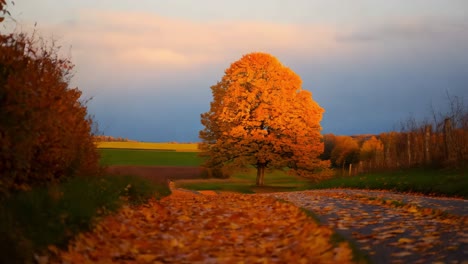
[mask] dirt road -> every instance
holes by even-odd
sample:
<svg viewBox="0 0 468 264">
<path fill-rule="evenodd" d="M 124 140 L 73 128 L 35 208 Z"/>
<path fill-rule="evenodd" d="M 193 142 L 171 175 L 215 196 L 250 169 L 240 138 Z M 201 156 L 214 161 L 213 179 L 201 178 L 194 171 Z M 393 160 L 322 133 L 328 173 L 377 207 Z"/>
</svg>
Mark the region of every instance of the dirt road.
<svg viewBox="0 0 468 264">
<path fill-rule="evenodd" d="M 288 201 L 307 210 L 314 212 L 323 224 L 333 228 L 346 237 L 355 241 L 358 247 L 369 255 L 373 263 L 468 263 L 468 220 L 467 207 L 468 201 L 460 199 L 437 198 L 403 194 L 381 191 L 355 190 L 338 190 L 318 190 L 298 192 L 267 194 L 264 195 Z"/>
<path fill-rule="evenodd" d="M 160 201 L 152 201 L 140 207 L 124 207 L 117 213 L 102 219 L 92 232 L 80 234 L 69 244 L 67 252 L 55 249 L 56 255 L 51 263 L 198 263 L 344 263 L 352 263 L 351 249 L 347 243 L 330 243 L 333 232 L 329 227 L 319 225 L 294 205 L 280 202 L 270 197 L 229 193 L 217 194 L 211 191 L 197 192 L 175 189 L 170 196 L 164 198 Z"/>
</svg>

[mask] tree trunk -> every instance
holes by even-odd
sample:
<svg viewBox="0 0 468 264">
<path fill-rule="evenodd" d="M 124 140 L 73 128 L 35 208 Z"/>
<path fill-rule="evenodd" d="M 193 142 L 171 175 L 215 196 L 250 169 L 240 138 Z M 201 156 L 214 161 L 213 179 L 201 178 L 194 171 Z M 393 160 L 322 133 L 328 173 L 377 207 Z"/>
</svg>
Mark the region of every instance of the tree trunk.
<svg viewBox="0 0 468 264">
<path fill-rule="evenodd" d="M 408 163 L 408 167 L 411 167 L 412 163 L 412 159 L 411 146 L 411 132 L 408 132 L 407 135 L 407 151 Z"/>
<path fill-rule="evenodd" d="M 453 159 L 453 155 L 452 128 L 452 123 L 450 118 L 446 118 L 444 121 L 444 137 L 445 155 L 446 161 L 451 162 Z"/>
<path fill-rule="evenodd" d="M 428 165 L 431 163 L 431 155 L 430 143 L 432 131 L 432 127 L 431 125 L 427 125 L 425 126 L 424 141 L 424 156 L 425 164 Z"/>
<path fill-rule="evenodd" d="M 387 168 L 392 168 L 393 166 L 393 165 L 390 149 L 390 142 L 389 145 L 384 147 L 384 156 L 385 164 Z"/>
<path fill-rule="evenodd" d="M 259 165 L 257 165 L 257 172 L 256 185 L 259 186 L 263 186 L 264 184 L 264 179 L 265 165 L 261 164 Z"/>
</svg>

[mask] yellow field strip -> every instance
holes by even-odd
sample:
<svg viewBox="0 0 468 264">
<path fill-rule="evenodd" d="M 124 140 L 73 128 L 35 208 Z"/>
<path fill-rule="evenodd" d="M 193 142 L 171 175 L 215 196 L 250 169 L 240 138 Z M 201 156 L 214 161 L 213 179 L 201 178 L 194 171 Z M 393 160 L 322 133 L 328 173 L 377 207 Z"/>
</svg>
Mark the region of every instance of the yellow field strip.
<svg viewBox="0 0 468 264">
<path fill-rule="evenodd" d="M 162 143 L 140 142 L 96 142 L 98 148 L 104 148 L 127 149 L 131 149 L 154 150 L 172 150 L 182 152 L 198 152 L 198 143 Z"/>
</svg>

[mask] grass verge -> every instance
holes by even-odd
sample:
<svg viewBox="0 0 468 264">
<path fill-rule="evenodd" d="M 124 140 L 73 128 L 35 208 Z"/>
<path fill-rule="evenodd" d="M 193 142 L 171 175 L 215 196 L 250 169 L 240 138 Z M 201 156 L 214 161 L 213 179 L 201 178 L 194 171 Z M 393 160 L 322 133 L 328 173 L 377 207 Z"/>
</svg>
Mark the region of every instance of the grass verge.
<svg viewBox="0 0 468 264">
<path fill-rule="evenodd" d="M 334 230 L 334 231 L 330 239 L 330 243 L 335 247 L 344 242 L 347 243 L 352 251 L 354 263 L 361 264 L 366 264 L 371 263 L 368 255 L 359 249 L 355 241 L 348 239 L 343 235 Z M 323 224 L 320 219 L 318 215 L 313 212 L 313 211 L 300 207 L 301 211 L 305 213 L 310 219 L 316 223 L 321 225 Z M 281 199 L 276 199 L 280 202 L 291 204 L 295 206 L 294 204 L 288 201 Z"/>
<path fill-rule="evenodd" d="M 32 263 L 33 254 L 45 251 L 49 245 L 64 247 L 70 238 L 79 232 L 89 230 L 97 217 L 107 214 L 116 210 L 124 203 L 139 204 L 152 197 L 159 198 L 168 195 L 170 191 L 167 186 L 156 185 L 148 180 L 131 176 L 107 176 L 103 177 L 74 178 L 62 184 L 14 194 L 1 202 L 0 207 L 0 263 Z"/>
<path fill-rule="evenodd" d="M 246 194 L 255 193 L 253 190 L 254 186 L 250 184 L 243 182 L 236 182 L 228 179 L 226 180 L 211 179 L 207 180 L 180 180 L 176 181 L 176 186 L 182 188 L 196 191 L 203 190 L 207 190 L 220 191 L 231 192 L 244 193 Z"/>
<path fill-rule="evenodd" d="M 339 177 L 319 182 L 308 186 L 309 189 L 347 188 L 391 190 L 401 192 L 406 192 L 419 193 L 429 195 L 447 196 L 468 198 L 468 170 L 444 170 L 422 169 L 412 169 L 389 172 L 372 173 L 350 177 Z"/>
</svg>

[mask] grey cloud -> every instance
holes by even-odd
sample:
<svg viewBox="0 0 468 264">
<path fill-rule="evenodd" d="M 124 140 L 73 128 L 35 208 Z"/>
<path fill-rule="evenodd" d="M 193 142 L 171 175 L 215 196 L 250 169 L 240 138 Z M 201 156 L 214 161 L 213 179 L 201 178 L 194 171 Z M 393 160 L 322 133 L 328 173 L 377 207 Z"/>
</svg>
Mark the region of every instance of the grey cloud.
<svg viewBox="0 0 468 264">
<path fill-rule="evenodd" d="M 396 21 L 364 28 L 348 31 L 337 35 L 336 40 L 339 42 L 361 42 L 397 40 L 424 40 L 449 36 L 468 37 L 468 21 L 457 20 L 431 19 L 414 19 L 410 20 Z"/>
</svg>

